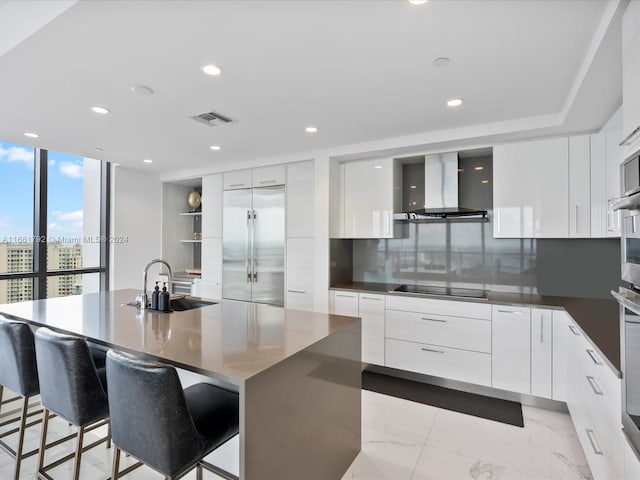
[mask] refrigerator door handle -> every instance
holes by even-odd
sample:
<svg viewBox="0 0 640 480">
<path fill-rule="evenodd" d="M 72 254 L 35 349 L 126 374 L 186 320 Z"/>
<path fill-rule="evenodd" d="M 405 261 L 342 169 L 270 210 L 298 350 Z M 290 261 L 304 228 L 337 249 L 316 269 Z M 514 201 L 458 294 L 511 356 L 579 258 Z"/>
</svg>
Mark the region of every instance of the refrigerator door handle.
<svg viewBox="0 0 640 480">
<path fill-rule="evenodd" d="M 257 216 L 255 210 L 252 210 L 251 213 L 252 220 L 251 221 L 251 276 L 251 282 L 257 282 L 257 275 L 256 271 L 257 267 L 257 261 L 255 253 L 255 240 L 256 220 Z"/>
<path fill-rule="evenodd" d="M 252 211 L 247 209 L 246 241 L 246 246 L 245 265 L 247 276 L 247 282 L 252 282 L 252 276 L 250 268 L 249 260 L 252 253 L 250 250 L 250 243 L 249 239 L 252 234 L 253 229 L 252 228 Z"/>
</svg>

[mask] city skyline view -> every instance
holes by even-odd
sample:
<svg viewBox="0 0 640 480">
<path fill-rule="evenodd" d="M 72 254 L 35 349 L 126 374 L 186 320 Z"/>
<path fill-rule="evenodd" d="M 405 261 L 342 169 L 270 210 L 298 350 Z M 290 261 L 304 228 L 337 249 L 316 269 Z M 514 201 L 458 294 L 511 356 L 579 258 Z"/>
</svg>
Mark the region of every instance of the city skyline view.
<svg viewBox="0 0 640 480">
<path fill-rule="evenodd" d="M 34 148 L 27 146 L 0 141 L 0 195 L 0 242 L 9 243 L 23 243 L 33 237 L 33 175 Z M 48 191 L 47 236 L 50 241 L 72 242 L 74 238 L 82 240 L 83 204 L 83 157 L 65 153 L 48 151 Z"/>
</svg>

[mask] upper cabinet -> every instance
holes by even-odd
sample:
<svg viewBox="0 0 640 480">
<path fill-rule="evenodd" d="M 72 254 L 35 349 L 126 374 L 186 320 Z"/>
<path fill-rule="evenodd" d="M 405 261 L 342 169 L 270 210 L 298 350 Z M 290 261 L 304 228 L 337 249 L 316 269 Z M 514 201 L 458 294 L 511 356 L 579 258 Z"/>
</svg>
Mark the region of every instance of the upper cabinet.
<svg viewBox="0 0 640 480">
<path fill-rule="evenodd" d="M 569 143 L 567 137 L 499 145 L 494 146 L 493 153 L 494 219 L 494 238 L 543 238 L 568 237 L 569 216 L 568 212 L 569 196 L 568 188 L 569 178 Z"/>
<path fill-rule="evenodd" d="M 223 173 L 223 189 L 228 190 L 270 186 L 275 185 L 281 185 L 285 184 L 285 165 L 274 165 L 250 169 L 227 172 Z"/>
<path fill-rule="evenodd" d="M 623 16 L 622 35 L 623 91 L 623 138 L 632 134 L 636 128 L 640 127 L 640 95 L 638 91 L 638 85 L 640 85 L 640 2 L 635 1 L 628 4 Z M 627 152 L 625 156 L 640 148 L 640 132 L 629 139 Z"/>
<path fill-rule="evenodd" d="M 611 204 L 619 195 L 619 169 L 620 149 L 612 146 L 613 141 L 619 134 L 619 129 L 604 133 L 522 142 L 495 146 L 493 163 L 494 187 L 494 238 L 583 238 L 619 236 L 619 223 L 617 213 L 612 211 Z"/>
<path fill-rule="evenodd" d="M 401 189 L 399 183 L 401 179 L 400 165 L 391 158 L 382 158 L 350 162 L 340 165 L 340 201 L 338 207 L 339 211 L 333 213 L 339 215 L 339 222 L 334 223 L 335 226 L 331 236 L 335 238 L 393 238 L 394 234 L 393 213 L 400 203 Z"/>
</svg>

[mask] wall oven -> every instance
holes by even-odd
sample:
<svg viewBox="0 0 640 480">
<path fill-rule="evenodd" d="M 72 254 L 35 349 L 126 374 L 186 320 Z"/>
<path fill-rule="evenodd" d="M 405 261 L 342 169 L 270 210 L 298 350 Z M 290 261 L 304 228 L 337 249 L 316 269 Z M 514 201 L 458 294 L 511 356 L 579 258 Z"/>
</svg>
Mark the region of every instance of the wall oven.
<svg viewBox="0 0 640 480">
<path fill-rule="evenodd" d="M 640 263 L 640 152 L 636 152 L 625 160 L 621 166 L 621 185 L 624 192 L 622 198 L 616 202 L 615 209 L 622 210 L 621 249 L 621 279 L 631 285 L 620 287 L 618 292 L 611 292 L 620 305 L 621 366 L 622 370 L 622 423 L 624 434 L 635 452 L 640 457 Z"/>
</svg>

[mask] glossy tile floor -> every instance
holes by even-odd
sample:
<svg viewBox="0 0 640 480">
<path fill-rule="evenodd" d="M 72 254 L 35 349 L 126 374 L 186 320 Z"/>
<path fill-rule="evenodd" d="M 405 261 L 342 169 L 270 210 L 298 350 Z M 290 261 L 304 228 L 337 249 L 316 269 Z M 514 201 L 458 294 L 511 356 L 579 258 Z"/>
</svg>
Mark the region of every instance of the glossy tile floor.
<svg viewBox="0 0 640 480">
<path fill-rule="evenodd" d="M 342 479 L 385 480 L 535 480 L 552 479 L 567 480 L 590 479 L 591 475 L 571 421 L 567 414 L 523 406 L 525 428 L 515 427 L 367 391 L 362 391 L 363 406 L 362 451 Z M 83 455 L 82 480 L 103 479 L 110 475 L 111 451 L 100 445 Z M 210 459 L 221 466 L 237 473 L 238 457 L 237 437 Z M 123 478 L 133 480 L 161 480 L 162 476 L 144 466 Z M 13 462 L 7 454 L 0 450 L 0 479 L 10 479 L 13 471 Z M 21 479 L 35 480 L 35 456 L 23 462 Z M 56 419 L 51 422 L 52 439 L 72 430 L 62 420 Z M 29 429 L 26 439 L 27 449 L 35 448 L 39 440 L 40 427 L 36 426 Z M 51 471 L 55 479 L 71 479 L 71 466 L 69 462 Z M 52 449 L 46 458 L 55 458 L 72 450 L 72 443 Z M 205 479 L 219 479 L 215 475 L 205 472 Z M 196 477 L 193 472 L 184 479 L 192 480 Z M 15 444 L 15 435 L 8 438 L 10 444 Z M 129 464 L 130 459 L 125 459 L 123 464 Z"/>
</svg>

